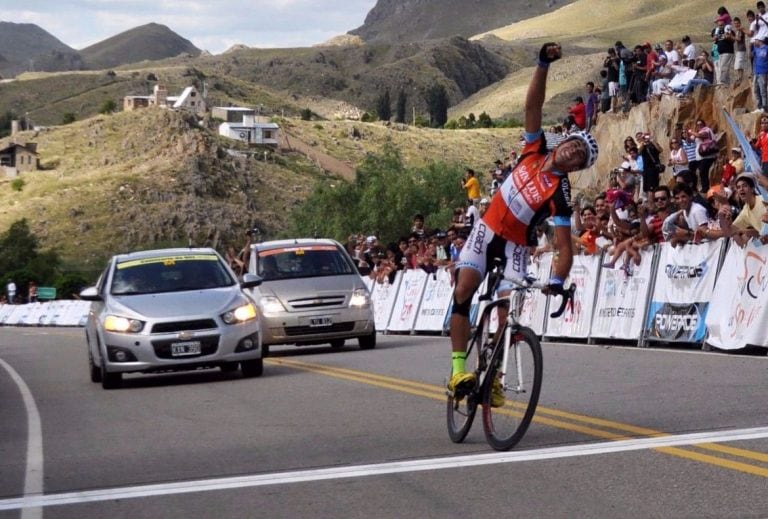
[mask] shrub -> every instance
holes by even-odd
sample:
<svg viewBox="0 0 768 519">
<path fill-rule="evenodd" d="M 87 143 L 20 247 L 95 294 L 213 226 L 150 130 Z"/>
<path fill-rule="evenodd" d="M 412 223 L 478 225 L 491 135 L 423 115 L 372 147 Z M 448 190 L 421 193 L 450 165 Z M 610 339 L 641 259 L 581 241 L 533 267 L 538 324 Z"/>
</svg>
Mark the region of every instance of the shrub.
<svg viewBox="0 0 768 519">
<path fill-rule="evenodd" d="M 307 108 L 301 110 L 300 114 L 301 120 L 307 121 L 311 121 L 313 113 L 311 109 Z"/>
<path fill-rule="evenodd" d="M 62 124 L 65 125 L 70 124 L 76 121 L 76 117 L 74 113 L 70 112 L 67 112 L 63 114 L 62 120 Z"/>
<path fill-rule="evenodd" d="M 16 178 L 12 180 L 11 185 L 12 190 L 18 192 L 22 191 L 23 188 L 25 184 L 24 180 L 21 178 Z"/>
</svg>

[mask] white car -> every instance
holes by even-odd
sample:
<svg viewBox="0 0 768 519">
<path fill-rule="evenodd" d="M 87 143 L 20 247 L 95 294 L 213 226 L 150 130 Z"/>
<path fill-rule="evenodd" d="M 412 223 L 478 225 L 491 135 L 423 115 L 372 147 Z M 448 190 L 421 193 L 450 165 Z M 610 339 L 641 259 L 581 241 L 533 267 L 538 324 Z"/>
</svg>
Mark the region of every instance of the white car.
<svg viewBox="0 0 768 519">
<path fill-rule="evenodd" d="M 338 242 L 328 239 L 292 239 L 258 243 L 251 246 L 249 273 L 258 275 L 262 283 L 251 290 L 259 309 L 262 321 L 263 339 L 265 354 L 270 345 L 291 344 L 299 346 L 328 343 L 335 348 L 341 348 L 347 339 L 357 339 L 360 349 L 374 349 L 376 344 L 376 333 L 372 305 L 369 292 L 348 253 Z"/>
<path fill-rule="evenodd" d="M 217 251 L 207 248 L 153 250 L 117 255 L 112 258 L 95 286 L 81 291 L 81 298 L 92 302 L 86 326 L 86 336 L 91 380 L 102 384 L 106 390 L 121 386 L 122 373 L 140 372 L 147 373 L 218 367 L 223 371 L 233 371 L 240 367 L 245 377 L 260 376 L 263 371 L 262 339 L 259 314 L 254 302 L 242 289 L 256 286 L 261 282 L 254 276 L 248 276 L 241 284 Z"/>
</svg>

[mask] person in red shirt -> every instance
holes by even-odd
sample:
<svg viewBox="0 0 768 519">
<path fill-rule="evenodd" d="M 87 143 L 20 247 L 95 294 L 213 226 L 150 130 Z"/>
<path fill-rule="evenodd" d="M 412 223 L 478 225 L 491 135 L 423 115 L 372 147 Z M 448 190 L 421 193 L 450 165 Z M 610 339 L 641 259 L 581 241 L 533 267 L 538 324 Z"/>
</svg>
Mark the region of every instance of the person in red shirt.
<svg viewBox="0 0 768 519">
<path fill-rule="evenodd" d="M 539 223 L 553 216 L 557 257 L 553 264 L 551 277 L 545 292 L 549 294 L 565 294 L 563 284 L 571 269 L 573 258 L 571 238 L 571 210 L 569 173 L 591 167 L 597 158 L 598 146 L 594 137 L 585 131 L 572 133 L 550 151 L 541 126 L 549 65 L 561 57 L 561 46 L 556 43 L 545 43 L 541 49 L 525 99 L 524 134 L 525 146 L 517 164 L 491 199 L 489 208 L 474 224 L 456 263 L 455 286 L 450 322 L 450 335 L 452 350 L 452 375 L 448 384 L 448 391 L 460 393 L 476 383 L 475 374 L 465 370 L 467 353 L 466 349 L 471 327 L 469 316 L 472 298 L 488 270 L 494 258 L 505 258 L 504 278 L 521 278 L 527 274 L 528 247 L 537 245 L 536 227 Z M 504 404 L 504 395 L 500 383 L 496 382 L 492 388 L 491 406 L 497 407 Z"/>
<path fill-rule="evenodd" d="M 574 97 L 574 104 L 570 106 L 568 110 L 569 116 L 565 122 L 566 126 L 570 126 L 575 125 L 580 130 L 584 130 L 586 127 L 586 107 L 581 96 Z"/>
<path fill-rule="evenodd" d="M 762 116 L 760 120 L 760 131 L 756 139 L 752 140 L 752 146 L 760 155 L 762 170 L 763 175 L 768 175 L 768 116 Z"/>
</svg>

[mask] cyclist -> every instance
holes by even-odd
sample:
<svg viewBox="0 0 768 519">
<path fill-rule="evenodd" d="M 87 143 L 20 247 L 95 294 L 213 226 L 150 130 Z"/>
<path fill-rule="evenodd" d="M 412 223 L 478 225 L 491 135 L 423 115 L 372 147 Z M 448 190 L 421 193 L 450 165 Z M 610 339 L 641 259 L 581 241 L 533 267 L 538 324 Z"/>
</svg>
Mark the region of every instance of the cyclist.
<svg viewBox="0 0 768 519">
<path fill-rule="evenodd" d="M 450 392 L 475 385 L 475 373 L 465 371 L 466 347 L 470 332 L 469 312 L 472 298 L 495 257 L 505 258 L 504 278 L 520 278 L 527 274 L 528 246 L 536 246 L 536 225 L 550 216 L 554 217 L 557 258 L 545 294 L 562 294 L 564 282 L 572 266 L 570 187 L 567 173 L 591 167 L 599 154 L 595 138 L 585 132 L 572 133 L 549 152 L 541 125 L 549 64 L 561 58 L 561 46 L 555 42 L 542 45 L 526 96 L 525 109 L 525 146 L 518 162 L 491 200 L 490 206 L 481 218 L 475 222 L 456 264 L 454 297 L 450 326 L 452 350 L 452 375 L 448 385 Z M 492 407 L 504 406 L 504 398 L 499 381 L 494 380 L 492 390 Z"/>
</svg>

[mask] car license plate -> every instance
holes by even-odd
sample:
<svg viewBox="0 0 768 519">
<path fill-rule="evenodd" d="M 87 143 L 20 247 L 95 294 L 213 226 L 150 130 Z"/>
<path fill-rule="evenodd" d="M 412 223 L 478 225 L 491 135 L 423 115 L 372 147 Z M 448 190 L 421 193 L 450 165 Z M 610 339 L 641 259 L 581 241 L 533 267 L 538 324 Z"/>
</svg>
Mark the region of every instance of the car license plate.
<svg viewBox="0 0 768 519">
<path fill-rule="evenodd" d="M 332 321 L 331 317 L 318 317 L 316 318 L 310 318 L 310 327 L 324 327 L 332 325 Z"/>
<path fill-rule="evenodd" d="M 187 341 L 185 342 L 179 342 L 171 344 L 171 354 L 175 357 L 180 356 L 184 356 L 199 355 L 201 352 L 201 341 Z"/>
</svg>

